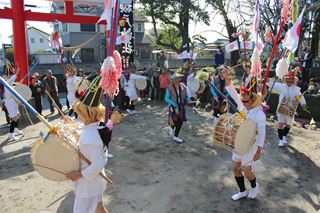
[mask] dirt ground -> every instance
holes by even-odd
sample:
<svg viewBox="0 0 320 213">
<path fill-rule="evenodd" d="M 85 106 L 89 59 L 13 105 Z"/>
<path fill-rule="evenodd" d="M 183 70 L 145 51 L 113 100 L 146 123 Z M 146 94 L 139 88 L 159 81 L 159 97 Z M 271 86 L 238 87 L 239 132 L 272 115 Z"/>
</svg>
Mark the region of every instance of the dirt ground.
<svg viewBox="0 0 320 213">
<path fill-rule="evenodd" d="M 267 122 L 267 134 L 264 152 L 262 158 L 257 164 L 257 180 L 261 187 L 260 195 L 256 200 L 244 199 L 237 201 L 231 201 L 231 196 L 238 191 L 231 169 L 231 152 L 225 150 L 212 145 L 212 137 L 213 123 L 212 114 L 203 110 L 198 114 L 194 114 L 188 107 L 187 116 L 189 121 L 185 123 L 181 132 L 181 136 L 186 142 L 182 144 L 176 144 L 168 137 L 167 112 L 165 105 L 152 102 L 147 102 L 137 107 L 140 113 L 133 115 L 124 114 L 124 123 L 114 127 L 112 142 L 109 149 L 116 156 L 108 161 L 106 168 L 113 172 L 112 178 L 113 184 L 108 187 L 104 195 L 104 202 L 110 213 L 173 213 L 246 212 L 279 212 L 284 213 L 319 212 L 320 206 L 320 131 L 316 131 L 294 127 L 288 137 L 289 145 L 284 148 L 277 148 L 278 139 L 274 122 Z M 50 212 L 67 213 L 72 212 L 74 196 L 71 190 L 71 182 L 54 182 L 47 180 L 38 174 L 30 164 L 30 152 L 32 145 L 47 129 L 42 123 L 24 128 L 25 135 L 20 141 L 12 142 L 7 141 L 7 134 L 8 128 L 2 125 L 0 131 L 0 213 L 7 213 L 19 212 L 24 213 L 46 213 Z M 58 122 L 58 115 L 47 117 L 53 122 Z M 5 124 L 4 118 L 1 117 L 0 124 Z M 246 183 L 248 189 L 250 184 Z"/>
</svg>

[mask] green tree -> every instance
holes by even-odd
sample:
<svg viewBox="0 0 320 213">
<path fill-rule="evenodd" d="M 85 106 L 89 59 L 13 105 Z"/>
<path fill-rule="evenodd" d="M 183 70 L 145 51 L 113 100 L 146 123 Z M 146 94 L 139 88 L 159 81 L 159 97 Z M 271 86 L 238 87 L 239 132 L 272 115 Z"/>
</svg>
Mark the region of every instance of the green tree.
<svg viewBox="0 0 320 213">
<path fill-rule="evenodd" d="M 156 46 L 159 48 L 165 47 L 169 47 L 172 49 L 177 50 L 181 47 L 182 41 L 181 37 L 179 35 L 179 31 L 175 26 L 169 25 L 163 25 L 156 39 Z"/>
<path fill-rule="evenodd" d="M 147 17 L 151 17 L 154 29 L 155 35 L 161 37 L 156 40 L 158 45 L 175 50 L 176 52 L 180 52 L 184 49 L 189 48 L 190 43 L 189 30 L 189 26 L 190 20 L 192 20 L 205 23 L 209 25 L 209 16 L 206 10 L 201 8 L 197 0 L 164 0 L 160 1 L 148 0 L 139 0 L 138 2 L 142 4 L 141 12 Z M 165 32 L 175 33 L 174 34 L 181 39 L 181 43 L 176 47 L 177 43 L 171 43 L 169 39 L 164 39 L 164 37 L 171 37 L 169 36 L 164 36 Z M 157 29 L 157 24 L 160 23 L 168 26 L 170 30 L 167 29 L 159 33 Z M 165 42 L 169 41 L 169 43 Z"/>
</svg>

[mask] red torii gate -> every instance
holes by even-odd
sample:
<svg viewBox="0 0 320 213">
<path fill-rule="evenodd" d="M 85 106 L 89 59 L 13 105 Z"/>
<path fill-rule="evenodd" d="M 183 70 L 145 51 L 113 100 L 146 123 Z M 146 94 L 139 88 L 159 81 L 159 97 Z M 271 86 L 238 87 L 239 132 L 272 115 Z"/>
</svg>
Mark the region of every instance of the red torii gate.
<svg viewBox="0 0 320 213">
<path fill-rule="evenodd" d="M 24 5 L 24 0 L 11 0 L 11 8 L 0 9 L 0 19 L 12 19 L 13 31 L 14 55 L 15 67 L 20 67 L 20 71 L 17 79 L 18 81 L 26 75 L 28 71 L 28 55 L 26 39 L 26 21 L 36 21 L 55 22 L 57 21 L 70 23 L 91 24 L 96 24 L 100 17 L 98 16 L 75 15 L 73 9 L 74 1 L 78 4 L 87 4 L 104 6 L 103 1 L 95 0 L 91 1 L 79 0 L 53 0 L 51 1 L 64 2 L 65 10 L 65 14 L 57 14 L 38 12 L 33 12 L 30 10 L 25 10 Z M 24 84 L 28 83 L 28 76 L 23 82 Z M 106 24 L 106 21 L 102 21 L 98 24 Z"/>
</svg>

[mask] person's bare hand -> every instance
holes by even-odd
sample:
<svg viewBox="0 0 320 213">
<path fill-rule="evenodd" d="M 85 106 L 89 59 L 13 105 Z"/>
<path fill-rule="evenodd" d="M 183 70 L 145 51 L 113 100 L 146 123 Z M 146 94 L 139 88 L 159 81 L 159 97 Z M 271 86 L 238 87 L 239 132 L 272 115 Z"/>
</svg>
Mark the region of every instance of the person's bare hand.
<svg viewBox="0 0 320 213">
<path fill-rule="evenodd" d="M 66 177 L 73 181 L 77 181 L 78 179 L 82 177 L 82 175 L 80 171 L 75 171 L 77 172 L 71 172 L 66 174 Z"/>
<path fill-rule="evenodd" d="M 253 160 L 256 161 L 260 159 L 261 151 L 261 147 L 258 147 L 258 148 L 254 156 Z"/>
</svg>

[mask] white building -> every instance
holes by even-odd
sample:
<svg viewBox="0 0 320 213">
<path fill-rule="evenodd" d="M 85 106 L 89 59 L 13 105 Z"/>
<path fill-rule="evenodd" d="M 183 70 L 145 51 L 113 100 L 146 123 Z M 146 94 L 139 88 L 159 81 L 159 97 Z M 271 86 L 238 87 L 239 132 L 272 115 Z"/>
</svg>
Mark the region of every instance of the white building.
<svg viewBox="0 0 320 213">
<path fill-rule="evenodd" d="M 28 27 L 27 32 L 27 39 L 28 53 L 31 54 L 35 54 L 33 53 L 44 51 L 50 48 L 49 44 L 50 36 L 49 34 L 41 30 L 34 27 Z M 11 44 L 14 45 L 13 39 L 13 35 L 9 36 L 9 37 L 11 40 Z"/>
</svg>

